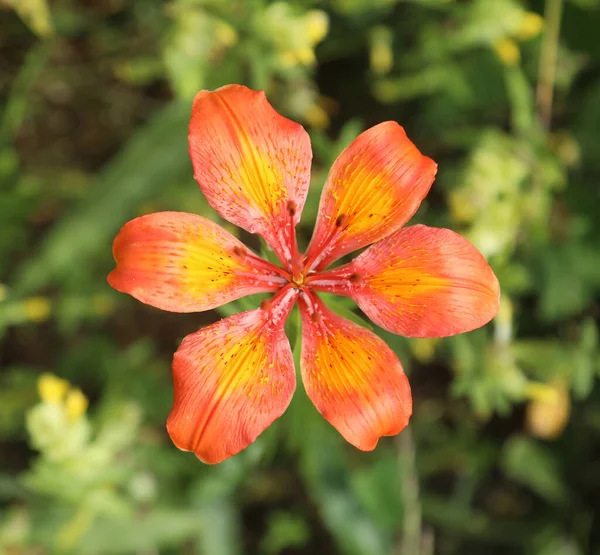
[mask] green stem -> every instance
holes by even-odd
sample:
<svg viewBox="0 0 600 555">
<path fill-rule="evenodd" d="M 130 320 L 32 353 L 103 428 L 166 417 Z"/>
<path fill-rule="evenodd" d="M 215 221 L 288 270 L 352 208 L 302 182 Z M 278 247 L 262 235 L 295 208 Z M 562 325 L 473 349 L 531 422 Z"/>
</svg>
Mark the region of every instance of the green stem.
<svg viewBox="0 0 600 555">
<path fill-rule="evenodd" d="M 407 427 L 397 438 L 398 451 L 401 465 L 402 495 L 404 517 L 402 524 L 402 538 L 396 551 L 398 555 L 428 555 L 433 552 L 433 537 L 431 533 L 423 530 L 422 517 L 422 509 L 419 488 L 419 482 L 416 465 L 416 449 L 411 429 Z"/>
<path fill-rule="evenodd" d="M 540 55 L 540 59 L 536 97 L 537 105 L 540 121 L 545 129 L 549 131 L 551 120 L 553 96 L 556 73 L 557 58 L 560 28 L 563 0 L 546 0 L 545 9 L 545 29 L 542 41 Z"/>
</svg>

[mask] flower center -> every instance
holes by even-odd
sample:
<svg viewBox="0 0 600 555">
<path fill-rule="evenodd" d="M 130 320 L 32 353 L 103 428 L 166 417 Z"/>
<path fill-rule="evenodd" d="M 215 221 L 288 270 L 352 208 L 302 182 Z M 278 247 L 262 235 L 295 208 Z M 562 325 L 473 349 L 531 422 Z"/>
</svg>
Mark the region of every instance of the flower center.
<svg viewBox="0 0 600 555">
<path fill-rule="evenodd" d="M 296 252 L 291 262 L 291 282 L 298 286 L 302 286 L 305 281 L 305 269 L 303 263 L 303 256 Z"/>
</svg>

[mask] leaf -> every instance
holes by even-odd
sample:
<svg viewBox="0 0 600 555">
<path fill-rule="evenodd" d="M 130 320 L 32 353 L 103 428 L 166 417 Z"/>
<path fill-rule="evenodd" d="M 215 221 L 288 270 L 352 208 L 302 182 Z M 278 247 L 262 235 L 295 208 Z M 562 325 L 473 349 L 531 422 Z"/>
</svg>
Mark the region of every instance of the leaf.
<svg viewBox="0 0 600 555">
<path fill-rule="evenodd" d="M 15 294 L 19 295 L 38 290 L 51 284 L 68 280 L 71 274 L 78 269 L 84 268 L 97 258 L 107 259 L 110 255 L 112 239 L 120 227 L 135 214 L 136 208 L 143 202 L 156 196 L 167 184 L 192 175 L 187 148 L 187 125 L 189 117 L 189 105 L 174 103 L 167 106 L 152 118 L 149 123 L 137 132 L 125 147 L 107 166 L 94 183 L 87 198 L 83 199 L 71 214 L 66 215 L 52 228 L 36 253 L 20 267 L 13 281 Z"/>
<path fill-rule="evenodd" d="M 335 539 L 343 555 L 386 555 L 390 553 L 391 539 L 389 535 L 383 533 L 372 519 L 368 517 L 362 509 L 358 498 L 353 493 L 351 485 L 352 477 L 343 443 L 340 437 L 318 414 L 311 404 L 303 389 L 299 387 L 289 408 L 283 418 L 288 426 L 290 439 L 299 452 L 302 478 L 312 498 L 317 505 L 323 522 Z"/>
<path fill-rule="evenodd" d="M 8 0 L 10 4 L 28 26 L 40 37 L 44 38 L 53 34 L 54 29 L 47 0 Z"/>
<path fill-rule="evenodd" d="M 200 529 L 206 526 L 201 513 L 187 508 L 183 509 L 157 509 L 145 515 L 127 519 L 99 519 L 85 536 L 78 547 L 78 552 L 84 555 L 95 555 L 117 553 L 127 553 L 156 551 L 160 547 L 181 545 L 184 539 L 197 535 Z"/>
<path fill-rule="evenodd" d="M 506 475 L 512 480 L 529 488 L 548 501 L 554 504 L 560 505 L 566 503 L 568 494 L 564 483 L 561 478 L 557 460 L 551 452 L 532 439 L 524 436 L 514 436 L 505 443 L 501 459 L 501 465 Z"/>
</svg>

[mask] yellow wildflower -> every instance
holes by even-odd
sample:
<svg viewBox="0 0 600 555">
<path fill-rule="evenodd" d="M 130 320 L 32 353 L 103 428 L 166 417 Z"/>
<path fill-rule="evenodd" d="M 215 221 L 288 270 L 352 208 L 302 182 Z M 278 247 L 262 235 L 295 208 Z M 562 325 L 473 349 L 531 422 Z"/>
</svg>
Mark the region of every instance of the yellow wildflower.
<svg viewBox="0 0 600 555">
<path fill-rule="evenodd" d="M 28 299 L 23 302 L 22 305 L 23 310 L 28 320 L 36 322 L 42 322 L 48 319 L 51 311 L 51 306 L 50 302 L 46 297 L 36 296 Z"/>
<path fill-rule="evenodd" d="M 526 417 L 527 428 L 532 435 L 544 439 L 554 439 L 560 436 L 567 424 L 570 413 L 570 397 L 563 380 L 557 380 L 549 384 L 532 383 L 527 386 L 526 391 L 531 400 L 527 406 Z"/>
<path fill-rule="evenodd" d="M 216 42 L 220 45 L 226 47 L 232 46 L 237 43 L 238 39 L 238 34 L 236 30 L 230 25 L 226 22 L 220 20 L 215 23 L 214 28 L 214 37 Z"/>
<path fill-rule="evenodd" d="M 373 71 L 378 74 L 383 75 L 387 74 L 392 69 L 394 61 L 394 56 L 392 48 L 393 36 L 392 32 L 389 28 L 382 26 L 377 26 L 370 32 L 370 66 Z"/>
<path fill-rule="evenodd" d="M 69 388 L 69 383 L 65 380 L 49 373 L 45 373 L 40 376 L 38 380 L 38 392 L 41 399 L 47 403 L 58 404 L 62 402 Z"/>
<path fill-rule="evenodd" d="M 523 17 L 517 30 L 514 36 L 519 40 L 527 40 L 535 37 L 542 31 L 544 24 L 544 18 L 535 12 L 526 12 Z"/>
<path fill-rule="evenodd" d="M 313 103 L 307 107 L 303 115 L 308 124 L 313 127 L 319 129 L 324 129 L 328 127 L 330 123 L 330 119 L 327 111 L 316 103 Z"/>
<path fill-rule="evenodd" d="M 71 389 L 68 394 L 65 401 L 65 410 L 67 417 L 70 422 L 74 422 L 80 419 L 85 413 L 89 403 L 87 397 L 82 393 L 80 389 Z"/>
<path fill-rule="evenodd" d="M 439 339 L 435 338 L 427 338 L 425 339 L 421 339 L 417 341 L 411 342 L 411 349 L 414 356 L 419 362 L 424 363 L 429 363 L 434 359 L 435 355 L 436 347 L 439 343 Z"/>
<path fill-rule="evenodd" d="M 311 45 L 316 45 L 324 39 L 328 32 L 329 26 L 329 22 L 327 14 L 320 10 L 310 10 L 305 17 L 307 37 Z"/>
<path fill-rule="evenodd" d="M 514 40 L 507 38 L 502 38 L 494 44 L 494 50 L 497 56 L 504 65 L 513 66 L 519 63 L 520 59 L 520 51 L 518 45 Z"/>
</svg>

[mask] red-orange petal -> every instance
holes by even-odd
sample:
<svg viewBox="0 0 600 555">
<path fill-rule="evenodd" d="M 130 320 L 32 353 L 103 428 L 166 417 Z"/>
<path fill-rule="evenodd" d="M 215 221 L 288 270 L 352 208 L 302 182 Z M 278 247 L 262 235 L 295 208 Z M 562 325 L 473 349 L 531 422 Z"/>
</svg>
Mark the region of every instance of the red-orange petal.
<svg viewBox="0 0 600 555">
<path fill-rule="evenodd" d="M 199 459 L 208 464 L 218 463 L 246 448 L 275 420 L 283 414 L 290 402 L 295 388 L 295 376 L 292 353 L 284 329 L 285 320 L 297 296 L 297 291 L 290 288 L 277 295 L 272 302 L 259 309 L 231 316 L 186 337 L 174 356 L 172 368 L 174 383 L 174 403 L 167 422 L 168 434 L 179 449 L 194 452 Z"/>
<path fill-rule="evenodd" d="M 213 92 L 201 90 L 194 100 L 189 130 L 189 147 L 195 178 L 210 204 L 222 217 L 252 233 L 260 233 L 285 265 L 289 263 L 295 243 L 293 228 L 299 221 L 308 190 L 312 154 L 309 136 L 301 125 L 285 118 L 276 112 L 266 99 L 264 92 L 254 91 L 239 85 L 229 85 Z"/>
<path fill-rule="evenodd" d="M 489 322 L 497 313 L 499 306 L 500 287 L 496 276 L 480 252 L 468 241 L 451 230 L 417 225 L 402 229 L 366 250 L 351 263 L 318 276 L 310 285 L 316 289 L 351 296 L 371 320 L 388 331 L 410 337 L 444 337 L 473 330 Z"/>
<path fill-rule="evenodd" d="M 346 254 L 380 240 L 394 232 L 407 222 L 416 211 L 431 187 L 437 170 L 437 164 L 431 159 L 423 155 L 408 138 L 403 128 L 395 122 L 388 121 L 371 128 L 360 135 L 342 152 L 333 165 L 322 193 L 315 231 L 306 255 L 308 268 L 319 270 Z"/>
<path fill-rule="evenodd" d="M 208 310 L 249 294 L 277 290 L 287 281 L 281 274 L 282 270 L 259 258 L 221 226 L 197 215 L 175 212 L 162 212 L 142 216 L 125 224 L 113 242 L 113 253 L 117 266 L 108 276 L 108 283 L 117 290 L 131 295 L 142 302 L 161 309 L 176 312 L 191 312 Z"/>
<path fill-rule="evenodd" d="M 303 330 L 302 335 L 301 369 L 303 382 L 308 395 L 318 410 L 340 433 L 347 441 L 359 449 L 367 451 L 374 449 L 380 437 L 395 435 L 407 426 L 412 410 L 412 401 L 409 384 L 398 358 L 383 340 L 370 331 L 333 313 L 313 294 L 305 295 L 300 298 Z"/>
</svg>

